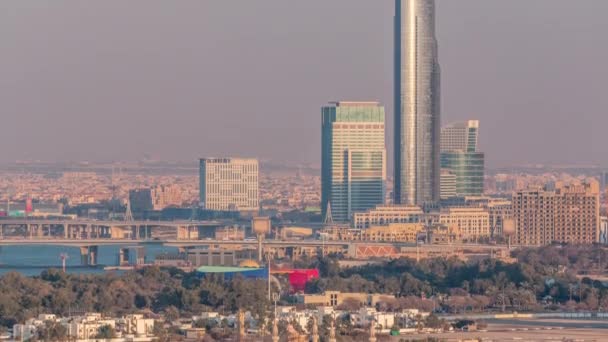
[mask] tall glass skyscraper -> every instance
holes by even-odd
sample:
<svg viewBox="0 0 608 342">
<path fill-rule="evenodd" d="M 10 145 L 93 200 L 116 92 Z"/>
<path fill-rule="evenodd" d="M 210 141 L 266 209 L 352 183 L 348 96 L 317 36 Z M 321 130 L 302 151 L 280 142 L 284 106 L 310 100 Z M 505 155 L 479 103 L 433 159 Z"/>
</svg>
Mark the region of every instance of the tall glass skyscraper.
<svg viewBox="0 0 608 342">
<path fill-rule="evenodd" d="M 423 205 L 439 202 L 440 196 L 440 67 L 438 61 L 438 48 L 435 36 L 435 0 L 395 0 L 395 58 L 394 72 L 395 128 L 395 178 L 394 195 L 396 203 Z"/>
<path fill-rule="evenodd" d="M 386 175 L 385 118 L 384 107 L 375 102 L 336 102 L 322 108 L 322 209 L 323 217 L 328 218 L 328 208 L 331 208 L 331 216 L 334 221 L 345 222 L 351 219 L 353 212 L 364 211 L 384 202 Z"/>
</svg>

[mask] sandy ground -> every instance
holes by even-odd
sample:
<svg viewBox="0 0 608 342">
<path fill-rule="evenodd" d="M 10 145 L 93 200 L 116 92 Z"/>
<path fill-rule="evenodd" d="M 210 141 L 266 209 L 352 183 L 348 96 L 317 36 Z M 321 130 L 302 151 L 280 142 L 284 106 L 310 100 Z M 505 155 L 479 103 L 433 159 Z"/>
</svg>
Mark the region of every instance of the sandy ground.
<svg viewBox="0 0 608 342">
<path fill-rule="evenodd" d="M 465 332 L 457 332 L 437 334 L 424 334 L 404 335 L 391 339 L 393 341 L 422 339 L 426 337 L 434 337 L 446 341 L 462 341 L 475 340 L 480 338 L 484 341 L 518 341 L 522 342 L 533 341 L 552 341 L 559 342 L 568 341 L 579 342 L 604 341 L 608 342 L 608 321 L 592 321 L 582 320 L 578 321 L 570 320 L 559 320 L 505 320 L 488 322 L 488 326 L 487 331 Z"/>
</svg>

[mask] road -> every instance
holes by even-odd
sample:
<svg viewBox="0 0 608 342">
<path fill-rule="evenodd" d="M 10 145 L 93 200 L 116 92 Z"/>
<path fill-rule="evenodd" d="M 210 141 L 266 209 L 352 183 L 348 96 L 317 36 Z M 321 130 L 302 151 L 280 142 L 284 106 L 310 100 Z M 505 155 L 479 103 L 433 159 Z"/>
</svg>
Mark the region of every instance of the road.
<svg viewBox="0 0 608 342">
<path fill-rule="evenodd" d="M 488 326 L 487 331 L 459 332 L 453 332 L 434 334 L 422 334 L 404 335 L 392 338 L 391 341 L 399 341 L 403 339 L 413 339 L 436 338 L 442 341 L 460 341 L 481 339 L 483 341 L 519 341 L 523 342 L 542 341 L 553 341 L 557 342 L 570 341 L 584 342 L 589 341 L 608 341 L 608 321 L 567 320 L 561 319 L 549 319 L 537 320 L 533 319 L 519 320 L 514 319 L 510 320 L 494 320 L 488 321 Z"/>
</svg>

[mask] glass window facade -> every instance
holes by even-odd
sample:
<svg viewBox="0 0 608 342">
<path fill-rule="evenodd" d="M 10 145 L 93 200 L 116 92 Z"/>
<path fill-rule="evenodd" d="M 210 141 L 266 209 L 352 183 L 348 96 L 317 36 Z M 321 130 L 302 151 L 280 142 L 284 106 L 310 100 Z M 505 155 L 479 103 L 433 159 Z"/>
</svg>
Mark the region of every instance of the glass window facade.
<svg viewBox="0 0 608 342">
<path fill-rule="evenodd" d="M 395 63 L 394 67 L 395 131 L 395 176 L 394 197 L 396 203 L 422 205 L 437 203 L 440 197 L 440 68 L 438 60 L 438 47 L 435 35 L 435 0 L 395 0 Z"/>
<path fill-rule="evenodd" d="M 322 108 L 322 209 L 324 217 L 327 217 L 328 204 L 331 203 L 331 216 L 334 221 L 343 222 L 350 220 L 354 212 L 366 210 L 384 202 L 386 183 L 385 115 L 384 108 L 375 102 L 338 102 Z"/>
<path fill-rule="evenodd" d="M 470 152 L 454 151 L 452 152 L 445 152 L 441 153 L 441 168 L 455 175 L 456 179 L 456 192 L 457 196 L 482 196 L 484 189 L 484 153 L 480 152 Z"/>
</svg>

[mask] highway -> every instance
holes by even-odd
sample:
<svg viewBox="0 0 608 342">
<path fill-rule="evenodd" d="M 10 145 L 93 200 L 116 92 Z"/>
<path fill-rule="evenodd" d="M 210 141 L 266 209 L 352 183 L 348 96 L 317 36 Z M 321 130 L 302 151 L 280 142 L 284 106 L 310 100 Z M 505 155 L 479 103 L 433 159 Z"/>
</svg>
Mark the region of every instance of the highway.
<svg viewBox="0 0 608 342">
<path fill-rule="evenodd" d="M 43 225 L 47 226 L 52 225 L 65 226 L 63 225 L 78 226 L 116 227 L 143 226 L 168 227 L 182 227 L 186 226 L 195 227 L 210 227 L 223 225 L 226 222 L 218 221 L 146 221 L 142 220 L 126 221 L 99 220 L 83 219 L 69 219 L 59 220 L 47 219 L 24 218 L 20 219 L 0 219 L 0 225 L 4 226 Z"/>
<path fill-rule="evenodd" d="M 201 239 L 111 239 L 107 238 L 79 239 L 51 238 L 35 238 L 8 238 L 0 239 L 0 246 L 19 245 L 59 245 L 63 246 L 120 245 L 159 244 L 175 247 L 222 246 L 231 247 L 238 246 L 257 247 L 258 242 L 254 240 L 223 240 Z M 411 244 L 384 242 L 362 241 L 332 241 L 310 240 L 263 240 L 262 245 L 272 247 L 341 247 L 346 248 L 357 245 L 395 247 L 408 250 L 456 250 L 469 249 L 483 251 L 505 249 L 507 248 L 503 246 L 462 244 L 446 245 L 421 245 L 417 247 Z"/>
</svg>

